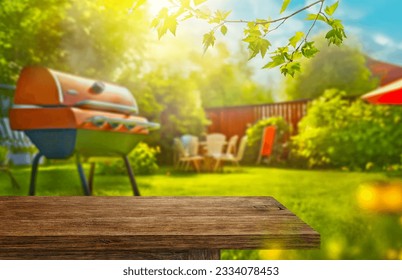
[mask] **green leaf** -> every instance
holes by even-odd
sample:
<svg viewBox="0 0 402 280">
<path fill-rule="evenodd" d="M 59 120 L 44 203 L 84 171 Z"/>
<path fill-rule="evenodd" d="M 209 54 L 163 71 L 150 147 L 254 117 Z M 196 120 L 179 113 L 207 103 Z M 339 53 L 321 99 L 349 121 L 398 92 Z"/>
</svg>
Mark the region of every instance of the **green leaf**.
<svg viewBox="0 0 402 280">
<path fill-rule="evenodd" d="M 176 31 L 178 23 L 177 22 L 176 17 L 172 16 L 171 16 L 167 18 L 165 23 L 167 28 L 173 35 L 176 35 Z"/>
<path fill-rule="evenodd" d="M 248 36 L 241 41 L 243 41 L 247 43 L 252 43 L 259 39 L 259 36 L 250 35 Z"/>
<path fill-rule="evenodd" d="M 207 7 L 203 6 L 199 9 L 197 9 L 194 11 L 197 18 L 206 20 L 210 19 L 211 15 L 212 16 L 211 12 Z"/>
<path fill-rule="evenodd" d="M 317 20 L 325 22 L 327 22 L 327 20 L 323 15 L 319 14 L 309 14 L 306 18 L 306 20 L 310 20 L 314 21 Z"/>
<path fill-rule="evenodd" d="M 157 29 L 158 35 L 158 39 L 161 39 L 162 36 L 166 34 L 167 30 L 167 26 L 165 24 L 161 24 Z"/>
<path fill-rule="evenodd" d="M 180 1 L 181 3 L 181 7 L 185 8 L 189 8 L 190 6 L 190 0 L 182 0 Z"/>
<path fill-rule="evenodd" d="M 296 73 L 301 71 L 301 66 L 300 62 L 290 62 L 283 65 L 280 68 L 282 74 L 286 76 L 289 75 L 293 78 Z"/>
<path fill-rule="evenodd" d="M 130 13 L 137 9 L 141 6 L 147 1 L 145 0 L 138 0 L 134 2 L 130 10 L 129 9 Z"/>
<path fill-rule="evenodd" d="M 274 68 L 285 63 L 285 59 L 284 56 L 280 55 L 276 55 L 271 57 L 272 61 L 268 63 L 264 66 L 263 65 L 263 69 L 270 68 Z"/>
<path fill-rule="evenodd" d="M 220 31 L 221 29 L 221 33 L 224 35 L 226 35 L 228 30 L 228 28 L 224 25 L 222 25 Z"/>
<path fill-rule="evenodd" d="M 283 13 L 287 8 L 291 1 L 292 0 L 283 0 L 283 2 L 280 13 Z"/>
<path fill-rule="evenodd" d="M 341 20 L 335 19 L 337 20 L 332 20 L 328 22 L 329 25 L 335 29 L 344 29 L 344 27 Z"/>
<path fill-rule="evenodd" d="M 214 31 L 210 31 L 209 33 L 204 34 L 203 38 L 204 52 L 205 53 L 210 46 L 214 46 L 215 40 L 216 40 L 215 36 Z"/>
<path fill-rule="evenodd" d="M 194 15 L 192 13 L 188 13 L 182 20 L 181 18 L 181 21 L 185 21 L 193 17 Z"/>
<path fill-rule="evenodd" d="M 338 7 L 339 3 L 339 1 L 336 2 L 332 5 L 331 6 L 327 6 L 325 9 L 325 13 L 329 15 L 330 16 L 332 16 Z"/>
<path fill-rule="evenodd" d="M 207 1 L 208 0 L 193 0 L 194 5 L 198 6 L 199 5 Z"/>
<path fill-rule="evenodd" d="M 271 45 L 270 41 L 269 41 L 266 39 L 261 39 L 260 44 L 260 53 L 262 57 L 263 58 L 264 58 L 268 50 Z"/>
<path fill-rule="evenodd" d="M 298 31 L 300 32 L 296 32 L 295 36 L 293 36 L 293 37 L 289 39 L 289 44 L 295 48 L 296 48 L 297 43 L 304 38 L 305 35 L 304 32 Z"/>
<path fill-rule="evenodd" d="M 219 21 L 223 21 L 230 15 L 231 11 L 224 11 L 218 10 L 215 12 L 215 16 Z"/>
<path fill-rule="evenodd" d="M 261 37 L 250 37 L 250 39 L 252 38 L 254 39 L 250 42 L 249 43 L 248 49 L 250 50 L 250 55 L 249 60 L 255 57 L 256 55 L 261 54 L 262 58 L 264 58 L 271 44 L 268 40 Z"/>
<path fill-rule="evenodd" d="M 345 38 L 346 38 L 346 35 L 343 29 L 332 29 L 327 33 L 325 37 L 328 41 L 329 45 L 332 44 L 336 44 L 334 45 L 340 46 Z"/>
<path fill-rule="evenodd" d="M 258 26 L 255 22 L 250 22 L 247 24 L 247 28 L 244 29 L 244 34 L 245 34 L 249 36 L 260 37 L 262 34 L 259 28 L 259 24 Z"/>
<path fill-rule="evenodd" d="M 168 8 L 165 7 L 159 11 L 158 17 L 160 18 L 165 17 L 167 16 L 169 11 Z"/>
<path fill-rule="evenodd" d="M 314 46 L 314 42 L 306 42 L 301 49 L 301 53 L 302 53 L 304 57 L 308 58 L 312 58 L 315 54 L 319 52 L 319 50 Z"/>
<path fill-rule="evenodd" d="M 154 18 L 151 23 L 151 27 L 154 28 L 155 28 L 159 25 L 160 21 L 160 19 L 158 18 Z"/>
</svg>

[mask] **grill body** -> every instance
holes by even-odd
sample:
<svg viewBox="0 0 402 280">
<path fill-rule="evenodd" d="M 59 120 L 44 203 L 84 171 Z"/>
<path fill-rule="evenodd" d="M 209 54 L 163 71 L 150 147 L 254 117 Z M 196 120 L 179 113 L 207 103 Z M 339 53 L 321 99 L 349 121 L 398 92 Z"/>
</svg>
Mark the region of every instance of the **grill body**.
<svg viewBox="0 0 402 280">
<path fill-rule="evenodd" d="M 40 154 L 50 159 L 65 159 L 71 157 L 74 153 L 80 156 L 88 157 L 99 156 L 120 156 L 124 157 L 152 130 L 159 128 L 159 124 L 150 122 L 145 118 L 138 115 L 138 108 L 135 98 L 128 89 L 114 84 L 80 77 L 41 67 L 27 67 L 22 70 L 17 84 L 13 107 L 10 111 L 10 122 L 12 129 L 24 131 L 38 149 Z M 35 179 L 37 166 L 33 166 L 33 174 L 31 180 L 31 185 Z M 81 178 L 86 177 L 80 172 Z"/>
<path fill-rule="evenodd" d="M 40 67 L 27 67 L 21 73 L 17 86 L 14 102 L 14 106 L 10 113 L 11 127 L 16 130 L 23 130 L 44 156 L 53 159 L 61 159 L 71 157 L 75 151 L 85 156 L 120 156 L 128 154 L 150 129 L 158 128 L 157 124 L 148 122 L 145 118 L 137 116 L 138 110 L 136 101 L 131 93 L 126 88 L 111 84 L 79 77 Z"/>
</svg>

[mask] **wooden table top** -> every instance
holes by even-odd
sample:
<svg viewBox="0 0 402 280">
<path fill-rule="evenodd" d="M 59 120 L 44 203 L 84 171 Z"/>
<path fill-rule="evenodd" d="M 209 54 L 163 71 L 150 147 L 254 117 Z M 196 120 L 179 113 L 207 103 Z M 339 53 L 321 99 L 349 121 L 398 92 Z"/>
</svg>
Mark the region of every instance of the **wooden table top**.
<svg viewBox="0 0 402 280">
<path fill-rule="evenodd" d="M 44 248 L 52 250 L 120 250 L 138 250 L 169 249 L 182 250 L 207 248 L 224 249 L 270 249 L 274 248 L 291 249 L 318 248 L 320 243 L 320 235 L 273 198 L 269 197 L 0 197 L 0 251 Z"/>
</svg>

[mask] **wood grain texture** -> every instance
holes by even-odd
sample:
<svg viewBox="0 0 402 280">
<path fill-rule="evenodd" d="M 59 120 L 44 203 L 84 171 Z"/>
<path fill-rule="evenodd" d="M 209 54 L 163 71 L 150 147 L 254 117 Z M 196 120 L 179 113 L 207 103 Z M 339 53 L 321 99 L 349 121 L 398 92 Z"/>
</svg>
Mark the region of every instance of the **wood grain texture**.
<svg viewBox="0 0 402 280">
<path fill-rule="evenodd" d="M 31 250 L 31 260 L 36 253 L 44 258 L 40 251 L 52 251 L 55 256 L 59 252 L 69 252 L 71 258 L 78 258 L 79 252 L 87 252 L 92 260 L 96 254 L 104 257 L 109 255 L 118 260 L 117 252 L 125 253 L 127 258 L 131 251 L 144 252 L 160 252 L 164 250 L 175 252 L 177 257 L 191 251 L 196 252 L 217 252 L 221 249 L 295 249 L 318 248 L 320 243 L 319 234 L 271 197 L 0 197 L 0 258 L 14 257 L 19 258 Z"/>
<path fill-rule="evenodd" d="M 1 259 L 14 260 L 26 259 L 31 260 L 220 260 L 220 251 L 215 249 L 193 250 L 184 250 L 180 251 L 168 250 L 150 250 L 146 251 L 130 250 L 107 250 L 93 251 L 71 250 L 52 250 L 42 249 L 28 250 L 23 249 L 19 250 L 9 250 L 8 252 L 1 254 Z"/>
</svg>

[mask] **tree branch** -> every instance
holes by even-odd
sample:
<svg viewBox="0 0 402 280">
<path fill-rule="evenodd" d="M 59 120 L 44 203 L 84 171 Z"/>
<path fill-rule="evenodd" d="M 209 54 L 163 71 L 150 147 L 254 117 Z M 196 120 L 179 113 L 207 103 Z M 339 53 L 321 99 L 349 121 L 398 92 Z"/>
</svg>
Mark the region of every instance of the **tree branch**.
<svg viewBox="0 0 402 280">
<path fill-rule="evenodd" d="M 295 50 L 295 52 L 299 50 L 303 44 L 304 43 L 306 43 L 308 38 L 310 34 L 317 22 L 320 14 L 323 14 L 322 11 L 324 5 L 324 1 L 321 1 L 321 3 L 319 11 L 317 14 L 315 19 L 309 29 L 307 33 L 302 41 Z M 323 15 L 328 19 L 325 14 Z"/>
<path fill-rule="evenodd" d="M 259 22 L 244 20 L 226 20 L 223 22 L 228 23 L 246 23 L 255 22 L 257 26 L 258 25 L 261 25 L 274 23 L 282 21 L 281 25 L 287 20 L 292 17 L 316 5 L 320 3 L 321 3 L 321 11 L 323 5 L 326 0 L 319 0 L 315 2 L 296 11 L 291 14 L 277 19 L 264 21 L 257 21 Z"/>
</svg>

